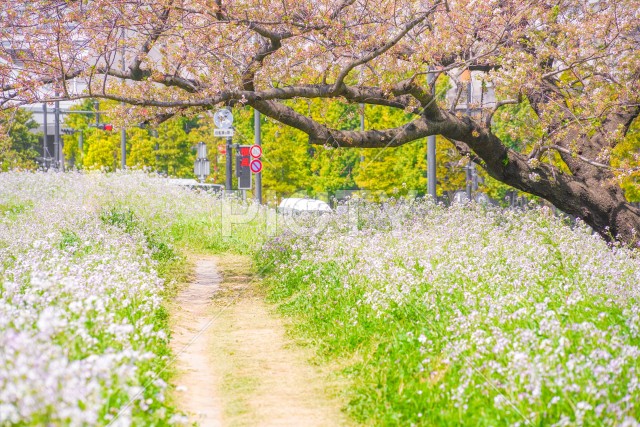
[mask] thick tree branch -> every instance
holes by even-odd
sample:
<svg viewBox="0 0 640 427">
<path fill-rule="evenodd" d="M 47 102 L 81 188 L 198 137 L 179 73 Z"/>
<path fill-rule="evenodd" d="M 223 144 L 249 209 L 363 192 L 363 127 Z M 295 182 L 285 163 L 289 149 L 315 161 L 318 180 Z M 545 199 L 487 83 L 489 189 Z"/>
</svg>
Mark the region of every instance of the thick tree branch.
<svg viewBox="0 0 640 427">
<path fill-rule="evenodd" d="M 469 158 L 473 162 L 485 168 L 484 161 L 474 153 L 468 145 L 463 142 L 454 140 L 446 137 L 443 137 L 447 140 L 453 145 L 461 156 Z"/>
<path fill-rule="evenodd" d="M 61 76 L 43 78 L 38 81 L 38 84 L 43 86 L 51 84 L 58 82 L 62 80 L 70 80 L 74 78 L 79 77 L 85 71 L 82 69 L 78 69 L 71 72 L 67 72 L 67 73 Z M 0 87 L 0 94 L 11 91 L 18 91 L 22 88 L 20 84 L 8 84 Z"/>
<path fill-rule="evenodd" d="M 299 97 L 312 99 L 319 98 L 336 98 L 332 85 L 302 85 L 280 88 L 272 88 L 260 91 L 246 90 L 226 90 L 209 97 L 204 97 L 193 99 L 161 100 L 113 94 L 106 92 L 90 92 L 85 94 L 70 96 L 64 99 L 74 100 L 98 97 L 128 103 L 134 105 L 140 105 L 169 108 L 182 107 L 208 107 L 215 104 L 240 102 L 245 103 L 252 103 L 256 101 L 294 99 Z M 381 105 L 409 111 L 417 115 L 423 114 L 424 108 L 413 107 L 408 93 L 416 88 L 398 85 L 389 92 L 373 87 L 346 87 L 339 97 L 353 103 L 363 103 L 371 105 Z M 157 77 L 153 80 L 168 86 L 178 86 L 192 93 L 195 89 L 188 87 L 191 81 L 169 76 Z M 116 70 L 98 70 L 98 72 L 106 72 L 112 77 L 130 79 L 130 73 L 122 73 Z M 150 72 L 146 71 L 141 78 L 147 76 Z"/>
<path fill-rule="evenodd" d="M 380 147 L 396 147 L 432 134 L 440 133 L 442 126 L 448 124 L 445 122 L 440 123 L 428 122 L 423 116 L 400 127 L 382 130 L 352 131 L 333 129 L 319 123 L 314 120 L 299 113 L 287 106 L 275 101 L 260 101 L 248 103 L 262 113 L 279 121 L 307 133 L 311 144 L 328 145 L 339 147 L 373 148 Z"/>
</svg>

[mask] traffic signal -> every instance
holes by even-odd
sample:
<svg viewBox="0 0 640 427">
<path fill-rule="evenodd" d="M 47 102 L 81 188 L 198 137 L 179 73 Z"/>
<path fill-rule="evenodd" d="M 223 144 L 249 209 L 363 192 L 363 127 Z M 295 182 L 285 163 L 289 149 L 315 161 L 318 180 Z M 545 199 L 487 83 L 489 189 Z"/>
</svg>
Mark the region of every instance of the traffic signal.
<svg viewBox="0 0 640 427">
<path fill-rule="evenodd" d="M 113 125 L 111 124 L 89 124 L 90 127 L 95 127 L 98 129 L 106 131 L 113 131 Z"/>
<path fill-rule="evenodd" d="M 237 145 L 236 166 L 236 175 L 238 178 L 238 189 L 251 189 L 251 178 L 252 176 L 250 166 L 251 159 L 251 155 L 250 150 L 251 146 L 247 145 Z M 225 110 L 219 110 L 222 111 L 227 111 Z"/>
</svg>

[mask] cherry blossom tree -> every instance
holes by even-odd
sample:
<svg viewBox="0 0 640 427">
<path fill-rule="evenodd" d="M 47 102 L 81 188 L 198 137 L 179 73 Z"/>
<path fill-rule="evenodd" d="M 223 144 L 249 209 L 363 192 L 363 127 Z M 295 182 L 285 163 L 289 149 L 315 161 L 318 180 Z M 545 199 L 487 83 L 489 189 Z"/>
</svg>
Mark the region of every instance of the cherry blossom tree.
<svg viewBox="0 0 640 427">
<path fill-rule="evenodd" d="M 618 181 L 621 171 L 610 167 L 610 152 L 622 141 L 640 111 L 640 14 L 637 0 L 317 0 L 313 2 L 280 0 L 36 0 L 1 3 L 0 100 L 4 107 L 61 98 L 101 97 L 129 104 L 119 113 L 160 121 L 177 114 L 191 114 L 225 105 L 247 104 L 274 119 L 308 133 L 309 143 L 346 147 L 396 147 L 436 133 L 452 140 L 459 151 L 500 181 L 543 198 L 568 213 L 581 218 L 607 239 L 637 245 L 640 228 L 640 211 L 626 201 Z M 293 108 L 289 100 L 303 98 L 338 99 L 345 102 L 382 105 L 411 112 L 411 120 L 395 128 L 359 131 L 334 129 Z M 464 96 L 464 82 L 470 71 L 482 71 L 483 85 L 493 87 L 499 102 L 474 106 L 472 115 L 462 114 L 455 106 Z M 514 103 L 531 113 L 520 129 L 525 148 L 516 151 L 495 134 L 495 118 L 508 121 Z M 448 78 L 450 86 L 462 89 L 447 103 L 427 76 L 431 72 L 438 79 Z M 88 83 L 88 89 L 80 94 L 72 89 L 75 77 Z"/>
</svg>

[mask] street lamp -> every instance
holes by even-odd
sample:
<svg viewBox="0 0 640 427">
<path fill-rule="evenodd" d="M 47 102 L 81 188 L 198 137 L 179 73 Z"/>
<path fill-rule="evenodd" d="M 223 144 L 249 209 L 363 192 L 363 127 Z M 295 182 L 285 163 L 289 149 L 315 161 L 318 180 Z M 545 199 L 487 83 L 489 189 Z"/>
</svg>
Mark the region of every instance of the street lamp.
<svg viewBox="0 0 640 427">
<path fill-rule="evenodd" d="M 454 69 L 450 72 L 452 87 L 447 91 L 446 98 L 449 105 L 455 104 L 454 111 L 463 112 L 468 116 L 474 118 L 481 118 L 484 108 L 496 107 L 496 102 L 495 91 L 492 82 L 485 81 L 485 74 L 483 71 L 470 67 L 461 71 L 458 69 Z M 470 162 L 465 168 L 466 178 L 466 195 L 468 200 L 472 200 L 472 192 L 477 191 L 479 178 L 474 163 Z"/>
<path fill-rule="evenodd" d="M 485 79 L 486 72 L 471 67 L 464 70 L 454 69 L 450 72 L 452 87 L 447 91 L 446 98 L 449 105 L 456 103 L 455 110 L 463 112 L 471 117 L 476 117 L 482 114 L 484 108 L 496 107 L 496 100 L 494 87 L 492 82 L 487 82 Z"/>
</svg>

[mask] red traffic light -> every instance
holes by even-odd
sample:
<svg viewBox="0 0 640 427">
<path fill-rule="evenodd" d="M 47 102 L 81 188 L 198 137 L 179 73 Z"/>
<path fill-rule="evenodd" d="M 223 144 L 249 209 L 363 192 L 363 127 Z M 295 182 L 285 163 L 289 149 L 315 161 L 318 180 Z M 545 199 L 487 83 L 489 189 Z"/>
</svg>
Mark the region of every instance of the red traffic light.
<svg viewBox="0 0 640 427">
<path fill-rule="evenodd" d="M 106 131 L 113 131 L 113 125 L 111 124 L 92 124 L 88 125 L 91 127 L 95 127 L 98 129 Z"/>
</svg>

